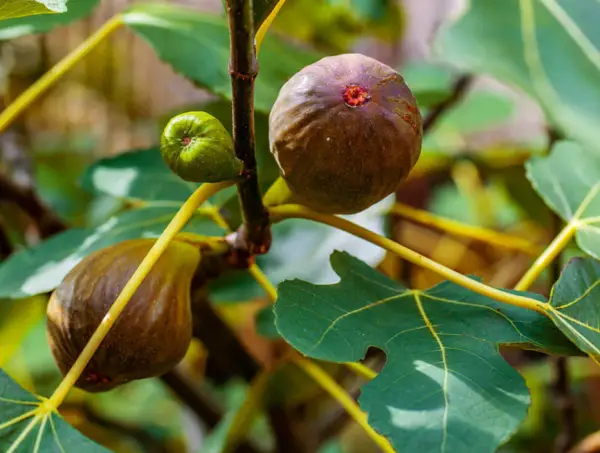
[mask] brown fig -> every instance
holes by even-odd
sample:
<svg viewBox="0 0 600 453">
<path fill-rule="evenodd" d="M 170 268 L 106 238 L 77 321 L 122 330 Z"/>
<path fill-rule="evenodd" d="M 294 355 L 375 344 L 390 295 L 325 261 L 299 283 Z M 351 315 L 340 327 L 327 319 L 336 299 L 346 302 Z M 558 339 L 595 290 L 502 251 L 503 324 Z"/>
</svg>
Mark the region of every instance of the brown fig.
<svg viewBox="0 0 600 453">
<path fill-rule="evenodd" d="M 283 178 L 297 201 L 322 213 L 351 214 L 364 210 L 394 192 L 416 163 L 421 152 L 422 134 L 422 119 L 414 96 L 401 75 L 390 67 L 372 58 L 359 54 L 345 54 L 324 58 L 298 72 L 284 84 L 270 113 L 269 126 L 270 149 L 278 163 Z"/>
<path fill-rule="evenodd" d="M 174 241 L 168 247 L 139 287 L 99 347 L 76 384 L 80 388 L 92 392 L 106 391 L 132 380 L 162 375 L 174 367 L 184 356 L 191 341 L 192 325 L 190 294 L 191 281 L 200 259 L 199 251 L 190 244 Z M 75 266 L 52 294 L 47 309 L 47 334 L 52 353 L 62 373 L 66 374 L 73 364 L 133 273 L 154 244 L 155 239 L 136 239 L 122 242 L 92 253 Z"/>
</svg>

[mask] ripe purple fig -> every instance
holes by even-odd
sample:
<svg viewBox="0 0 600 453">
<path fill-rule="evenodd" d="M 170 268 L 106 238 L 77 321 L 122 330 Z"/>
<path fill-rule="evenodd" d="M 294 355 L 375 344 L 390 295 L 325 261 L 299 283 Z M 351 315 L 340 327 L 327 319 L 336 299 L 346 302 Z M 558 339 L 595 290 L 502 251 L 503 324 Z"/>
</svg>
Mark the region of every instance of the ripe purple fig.
<svg viewBox="0 0 600 453">
<path fill-rule="evenodd" d="M 159 376 L 173 368 L 184 356 L 190 344 L 192 335 L 191 294 L 191 282 L 200 260 L 200 254 L 197 248 L 187 243 L 176 240 L 171 243 L 139 287 L 95 353 L 75 386 L 91 392 L 106 391 L 133 380 Z M 125 285 L 155 242 L 155 239 L 134 239 L 115 244 L 90 254 L 75 266 L 52 294 L 47 309 L 47 335 L 53 356 L 62 373 L 66 374 L 82 351 Z"/>
<path fill-rule="evenodd" d="M 416 164 L 420 154 L 422 141 L 422 119 L 415 98 L 401 75 L 390 67 L 372 58 L 359 54 L 344 54 L 324 58 L 298 72 L 284 84 L 270 113 L 269 126 L 270 149 L 295 200 L 317 211 L 336 214 L 352 214 L 364 210 L 394 192 Z"/>
</svg>

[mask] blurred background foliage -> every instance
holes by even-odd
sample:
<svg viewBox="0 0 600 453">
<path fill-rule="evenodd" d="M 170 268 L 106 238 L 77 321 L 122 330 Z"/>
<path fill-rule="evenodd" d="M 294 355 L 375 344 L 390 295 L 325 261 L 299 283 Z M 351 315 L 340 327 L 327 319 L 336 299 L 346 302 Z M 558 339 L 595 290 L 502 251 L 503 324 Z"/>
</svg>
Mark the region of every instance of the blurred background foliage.
<svg viewBox="0 0 600 453">
<path fill-rule="evenodd" d="M 175 113 L 200 108 L 215 114 L 230 128 L 230 104 L 196 87 L 159 60 L 147 43 L 124 28 L 97 49 L 19 119 L 10 132 L 0 137 L 2 171 L 24 186 L 31 186 L 64 223 L 72 227 L 95 228 L 131 204 L 102 190 L 84 190 L 85 170 L 99 159 L 156 146 L 162 126 Z M 546 152 L 549 138 L 540 109 L 533 102 L 489 77 L 474 77 L 461 101 L 437 122 L 424 141 L 422 159 L 396 196 L 405 204 L 469 224 L 504 230 L 542 244 L 554 236 L 551 215 L 526 181 L 522 165 L 531 155 Z M 302 48 L 329 54 L 355 51 L 368 54 L 398 68 L 416 94 L 424 114 L 451 94 L 459 73 L 431 58 L 430 46 L 436 29 L 454 12 L 459 2 L 445 0 L 288 0 L 270 32 Z M 136 382 L 107 394 L 91 395 L 74 391 L 61 411 L 67 420 L 91 438 L 120 453 L 212 452 L 224 430 L 198 431 L 195 416 L 169 392 L 159 379 Z M 406 264 L 342 233 L 298 221 L 276 226 L 273 252 L 259 261 L 276 283 L 292 275 L 319 283 L 333 278 L 326 261 L 332 249 L 345 247 L 388 274 L 409 281 L 412 287 L 425 288 L 441 281 L 436 274 Z M 530 257 L 461 238 L 394 216 L 384 219 L 380 211 L 363 215 L 361 222 L 462 273 L 479 275 L 492 285 L 512 287 L 529 264 Z M 90 16 L 45 33 L 0 41 L 0 90 L 4 106 L 114 14 L 137 2 L 133 0 L 102 0 Z M 0 366 L 28 390 L 47 395 L 61 380 L 45 339 L 45 296 L 32 296 L 28 302 L 6 300 L 0 303 Z M 536 354 L 505 348 L 505 357 L 525 375 L 534 401 L 527 420 L 513 439 L 499 450 L 503 453 L 544 453 L 550 451 L 557 433 L 557 412 L 551 388 L 554 377 L 551 365 Z M 215 283 L 211 293 L 215 305 L 261 363 L 272 361 L 278 346 L 255 333 L 254 316 L 267 304 L 258 286 L 245 275 L 234 274 Z M 600 375 L 597 367 L 584 358 L 570 360 L 579 437 L 591 433 L 600 422 Z M 304 411 L 324 396 L 319 389 L 291 366 L 280 371 L 272 398 L 282 398 L 294 411 Z M 0 222 L 14 251 L 42 240 L 23 211 L 13 203 L 0 201 Z M 325 444 L 320 453 L 367 453 L 374 448 L 351 423 L 340 428 L 341 436 Z M 240 406 L 248 385 L 242 382 L 215 383 L 204 380 L 200 386 L 212 392 L 226 415 Z M 277 172 L 268 150 L 267 116 L 257 112 L 257 144 L 263 189 L 275 179 Z M 207 359 L 206 351 L 196 341 L 180 368 L 200 383 Z M 267 448 L 274 440 L 265 416 L 253 425 L 252 441 Z M 185 4 L 211 14 L 223 15 L 221 0 L 180 0 Z M 235 193 L 228 192 L 223 200 L 230 222 L 240 222 Z M 534 291 L 547 292 L 542 280 Z M 329 365 L 329 372 L 341 372 L 337 366 Z M 572 245 L 569 256 L 580 254 Z"/>
</svg>

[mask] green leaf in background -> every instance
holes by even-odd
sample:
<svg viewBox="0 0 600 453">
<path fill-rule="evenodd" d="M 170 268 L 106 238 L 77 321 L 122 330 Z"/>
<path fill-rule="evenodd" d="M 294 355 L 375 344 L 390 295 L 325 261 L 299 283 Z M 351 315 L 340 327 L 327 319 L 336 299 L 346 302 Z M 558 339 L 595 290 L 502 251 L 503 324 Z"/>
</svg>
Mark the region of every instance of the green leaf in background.
<svg viewBox="0 0 600 453">
<path fill-rule="evenodd" d="M 447 99 L 452 93 L 452 87 L 454 80 L 454 74 L 452 70 L 444 66 L 428 62 L 412 62 L 400 68 L 399 71 L 404 78 L 407 84 L 415 95 L 420 108 L 433 106 Z"/>
<path fill-rule="evenodd" d="M 163 160 L 158 147 L 144 150 L 137 150 L 101 159 L 88 168 L 84 174 L 82 180 L 83 187 L 91 192 L 105 193 L 118 198 L 151 202 L 173 202 L 173 206 L 179 206 L 192 194 L 199 184 L 184 181 L 169 169 Z"/>
<path fill-rule="evenodd" d="M 538 101 L 544 109 L 552 123 L 556 124 L 566 135 L 583 141 L 599 151 L 600 136 L 598 126 L 600 122 L 600 70 L 598 20 L 600 13 L 600 3 L 596 0 L 508 0 L 498 1 L 472 0 L 466 12 L 437 38 L 438 51 L 444 59 L 468 72 L 489 74 L 502 82 L 519 87 Z"/>
<path fill-rule="evenodd" d="M 548 157 L 535 157 L 526 163 L 527 176 L 534 188 L 550 208 L 562 217 L 565 221 L 574 223 L 577 229 L 575 237 L 580 248 L 596 258 L 600 258 L 600 157 L 586 151 L 580 146 L 573 142 L 563 141 L 555 144 Z"/>
<path fill-rule="evenodd" d="M 507 97 L 497 93 L 482 91 L 477 91 L 469 94 L 465 99 L 443 116 L 431 131 L 425 137 L 423 143 L 423 153 L 436 152 L 450 154 L 460 152 L 464 152 L 467 147 L 467 142 L 470 134 L 483 131 L 499 125 L 508 120 L 513 112 L 513 104 Z"/>
<path fill-rule="evenodd" d="M 341 280 L 335 285 L 319 286 L 297 280 L 288 281 L 279 285 L 279 297 L 275 305 L 276 325 L 281 335 L 294 347 L 307 356 L 334 362 L 359 361 L 371 346 L 382 349 L 387 355 L 386 365 L 375 379 L 362 387 L 359 403 L 369 416 L 369 423 L 390 440 L 399 451 L 428 453 L 451 452 L 492 452 L 513 433 L 525 417 L 530 400 L 526 385 L 517 371 L 505 362 L 497 349 L 500 344 L 526 344 L 544 350 L 571 351 L 575 349 L 549 319 L 535 312 L 506 305 L 474 293 L 452 283 L 445 282 L 426 291 L 409 290 L 346 253 L 336 252 L 331 257 L 331 265 Z"/>
<path fill-rule="evenodd" d="M 471 225 L 485 227 L 506 228 L 514 225 L 525 216 L 517 207 L 502 186 L 491 181 L 485 187 L 484 191 L 478 192 L 477 196 L 485 196 L 488 201 L 489 217 L 482 212 L 479 204 L 462 192 L 452 183 L 443 184 L 434 189 L 427 209 L 437 215 Z"/>
<path fill-rule="evenodd" d="M 272 226 L 273 242 L 268 254 L 257 257 L 257 263 L 273 283 L 277 284 L 289 278 L 300 278 L 310 282 L 322 284 L 335 282 L 338 278 L 328 265 L 330 254 L 335 250 L 348 251 L 370 265 L 375 266 L 383 260 L 385 253 L 383 249 L 343 231 L 303 219 L 290 219 Z M 217 280 L 211 286 L 211 299 L 221 303 L 246 301 L 254 297 L 264 296 L 264 291 L 246 271 L 237 271 Z M 394 196 L 392 195 L 366 210 L 354 215 L 342 216 L 380 235 L 386 235 L 386 222 L 385 215 L 394 203 Z"/>
<path fill-rule="evenodd" d="M 600 262 L 590 258 L 575 258 L 570 261 L 551 291 L 550 303 L 553 308 L 549 313 L 557 327 L 583 351 L 593 357 L 596 361 L 600 360 L 600 318 L 598 314 L 598 300 L 600 296 Z"/>
<path fill-rule="evenodd" d="M 67 11 L 67 7 L 66 6 L 67 0 L 4 0 L 0 5 L 0 20 L 4 20 L 13 18 L 17 18 L 41 14 L 63 13 Z"/>
<path fill-rule="evenodd" d="M 92 252 L 122 241 L 135 238 L 158 237 L 177 212 L 178 207 L 149 207 L 127 211 L 111 218 L 105 223 L 94 229 L 72 229 L 56 235 L 32 248 L 22 250 L 12 255 L 0 265 L 0 297 L 9 298 L 21 298 L 53 290 L 79 261 Z M 206 218 L 196 215 L 182 231 L 206 235 L 223 235 L 222 229 Z"/>
<path fill-rule="evenodd" d="M 185 406 L 179 401 L 173 398 L 169 388 L 158 378 L 152 378 L 133 381 L 110 392 L 91 394 L 86 394 L 88 407 L 95 413 L 100 414 L 104 418 L 121 425 L 146 431 L 152 437 L 159 438 L 165 443 L 169 442 L 164 438 L 177 439 L 185 435 Z"/>
<path fill-rule="evenodd" d="M 226 412 L 223 418 L 211 432 L 206 437 L 203 442 L 200 453 L 221 453 L 225 452 L 229 434 L 237 413 L 243 406 L 248 393 L 249 387 L 246 383 L 233 379 L 223 387 L 219 389 L 222 396 L 219 398 L 224 404 L 226 408 Z M 248 440 L 253 444 L 270 452 L 273 448 L 273 440 L 269 425 L 263 413 L 257 413 L 255 419 L 251 424 Z"/>
<path fill-rule="evenodd" d="M 210 91 L 226 99 L 231 99 L 231 84 L 228 70 L 229 56 L 229 32 L 226 20 L 218 16 L 200 13 L 182 6 L 163 4 L 135 5 L 123 14 L 123 20 L 133 31 L 144 39 L 153 47 L 159 58 L 171 65 L 175 70 Z M 255 82 L 255 107 L 258 112 L 268 113 L 278 94 L 280 88 L 289 77 L 305 66 L 321 58 L 319 54 L 298 49 L 272 36 L 266 36 L 259 58 L 260 73 Z"/>
<path fill-rule="evenodd" d="M 0 451 L 6 452 L 11 451 L 22 453 L 28 452 L 51 453 L 57 452 L 68 453 L 109 453 L 109 451 L 88 439 L 54 412 L 38 419 L 26 437 L 20 437 L 24 431 L 33 421 L 33 413 L 27 417 L 23 415 L 35 410 L 40 400 L 13 381 L 4 371 L 0 370 L 0 427 Z M 20 421 L 10 424 L 13 420 L 22 417 Z"/>
<path fill-rule="evenodd" d="M 41 318 L 36 325 L 28 331 L 15 354 L 1 368 L 27 390 L 36 394 L 47 396 L 51 395 L 59 384 L 63 377 L 53 357 L 48 343 L 46 326 L 47 324 L 46 313 L 47 297 L 43 297 L 44 301 L 42 309 Z M 16 300 L 12 302 L 22 307 L 30 305 L 28 300 Z"/>
<path fill-rule="evenodd" d="M 5 40 L 12 39 L 30 34 L 39 33 L 44 33 L 58 26 L 67 24 L 89 15 L 99 2 L 99 0 L 62 0 L 45 0 L 43 3 L 52 9 L 58 5 L 66 3 L 67 7 L 66 11 L 59 14 L 38 14 L 34 16 L 26 17 L 21 17 L 4 20 L 0 22 L 0 40 Z M 31 0 L 11 0 L 7 3 L 31 4 L 38 3 Z"/>
</svg>

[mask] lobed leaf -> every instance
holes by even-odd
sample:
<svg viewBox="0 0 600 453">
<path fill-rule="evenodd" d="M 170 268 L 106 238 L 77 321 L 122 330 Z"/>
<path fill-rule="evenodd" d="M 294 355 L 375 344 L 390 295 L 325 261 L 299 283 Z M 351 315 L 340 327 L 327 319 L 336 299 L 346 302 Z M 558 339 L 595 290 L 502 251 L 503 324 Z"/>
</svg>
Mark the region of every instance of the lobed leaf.
<svg viewBox="0 0 600 453">
<path fill-rule="evenodd" d="M 41 401 L 34 395 L 23 389 L 2 370 L 0 370 L 0 451 L 6 452 L 11 451 L 18 453 L 32 452 L 37 453 L 52 453 L 56 452 L 67 453 L 85 452 L 94 453 L 108 453 L 109 451 L 85 437 L 56 413 L 50 413 L 35 423 L 32 430 L 23 438 L 20 437 L 29 424 L 33 422 L 33 413 L 26 418 L 25 414 L 35 410 Z"/>
<path fill-rule="evenodd" d="M 550 303 L 553 308 L 549 313 L 557 327 L 583 351 L 593 357 L 596 361 L 600 360 L 600 312 L 598 301 L 600 294 L 600 262 L 590 258 L 575 258 L 570 261 L 551 291 Z"/>
<path fill-rule="evenodd" d="M 512 344 L 563 353 L 573 353 L 576 349 L 547 318 L 535 312 L 505 305 L 472 292 L 452 283 L 445 282 L 426 291 L 409 290 L 346 253 L 336 252 L 331 257 L 331 265 L 341 280 L 335 285 L 319 286 L 296 280 L 285 282 L 279 286 L 279 297 L 274 307 L 277 329 L 288 342 L 304 354 L 314 358 L 336 362 L 356 361 L 362 359 L 370 347 L 380 348 L 386 353 L 387 361 L 379 375 L 363 387 L 358 403 L 369 415 L 369 423 L 390 440 L 398 451 L 427 453 L 452 452 L 492 452 L 512 434 L 526 416 L 530 399 L 526 385 L 519 373 L 505 362 L 498 350 L 499 344 Z"/>
<path fill-rule="evenodd" d="M 585 151 L 581 146 L 573 142 L 562 141 L 555 144 L 549 156 L 532 158 L 526 164 L 527 176 L 534 188 L 548 206 L 566 221 L 575 224 L 577 229 L 575 237 L 580 248 L 596 258 L 600 258 L 600 157 Z"/>
<path fill-rule="evenodd" d="M 34 247 L 22 250 L 12 255 L 0 265 L 0 298 L 21 298 L 53 290 L 79 261 L 94 251 L 125 240 L 144 237 L 158 237 L 177 212 L 178 207 L 157 207 L 130 210 L 111 218 L 97 228 L 83 229 L 71 229 L 56 235 Z M 222 235 L 223 231 L 208 219 L 196 215 L 182 231 L 207 235 Z"/>
<path fill-rule="evenodd" d="M 597 82 L 600 74 L 600 37 L 598 33 L 597 18 L 600 14 L 600 3 L 596 0 L 506 0 L 499 2 L 480 0 L 472 0 L 464 14 L 454 23 L 438 36 L 437 45 L 439 52 L 444 59 L 468 72 L 489 74 L 501 81 L 520 88 L 538 101 L 551 121 L 568 136 L 581 140 L 597 150 L 600 139 L 597 125 L 600 121 L 600 86 Z"/>
</svg>

